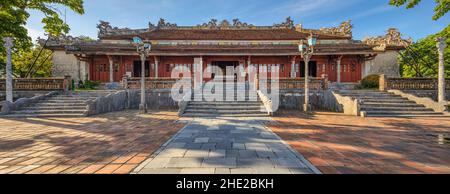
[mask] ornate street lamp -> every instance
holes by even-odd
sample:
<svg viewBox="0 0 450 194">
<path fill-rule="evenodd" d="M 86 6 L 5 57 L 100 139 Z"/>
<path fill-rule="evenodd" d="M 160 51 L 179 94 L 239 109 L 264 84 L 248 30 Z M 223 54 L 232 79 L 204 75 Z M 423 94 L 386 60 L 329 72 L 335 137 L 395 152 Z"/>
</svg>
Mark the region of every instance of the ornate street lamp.
<svg viewBox="0 0 450 194">
<path fill-rule="evenodd" d="M 311 58 L 314 53 L 314 46 L 315 46 L 317 42 L 317 40 L 312 34 L 308 37 L 306 45 L 302 40 L 299 46 L 299 51 L 305 63 L 305 83 L 304 88 L 305 92 L 305 96 L 303 108 L 304 111 L 307 112 L 310 110 L 309 97 L 309 62 Z"/>
<path fill-rule="evenodd" d="M 149 55 L 151 50 L 151 44 L 149 43 L 144 43 L 141 38 L 137 37 L 133 37 L 133 43 L 136 45 L 138 54 L 140 55 L 141 63 L 141 101 L 139 107 L 140 113 L 145 114 L 143 113 L 147 113 L 146 97 L 145 78 L 145 63 L 146 59 Z"/>
</svg>

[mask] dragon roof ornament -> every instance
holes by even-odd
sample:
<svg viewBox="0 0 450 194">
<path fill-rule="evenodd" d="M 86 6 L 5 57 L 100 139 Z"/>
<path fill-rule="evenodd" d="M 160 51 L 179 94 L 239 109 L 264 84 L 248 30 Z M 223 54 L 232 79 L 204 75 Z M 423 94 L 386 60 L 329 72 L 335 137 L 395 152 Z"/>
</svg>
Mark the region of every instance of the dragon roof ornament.
<svg viewBox="0 0 450 194">
<path fill-rule="evenodd" d="M 74 36 L 66 35 L 63 34 L 57 37 L 55 36 L 50 36 L 48 39 L 48 41 L 45 39 L 39 37 L 38 39 L 38 43 L 43 46 L 46 42 L 46 46 L 64 46 L 76 44 L 85 43 L 92 43 L 99 42 L 86 36 L 72 37 Z"/>
<path fill-rule="evenodd" d="M 285 21 L 285 22 L 279 24 L 275 24 L 271 27 L 275 28 L 288 29 L 293 29 L 295 28 L 294 21 L 290 18 L 292 17 L 287 17 Z"/>
<path fill-rule="evenodd" d="M 374 46 L 377 46 L 373 49 L 378 50 L 382 50 L 382 51 L 386 49 L 386 47 L 391 46 L 402 47 L 406 47 L 410 46 L 413 42 L 412 38 L 404 39 L 403 39 L 401 34 L 398 29 L 394 28 L 389 28 L 385 36 L 372 37 L 363 39 L 363 43 Z"/>
<path fill-rule="evenodd" d="M 245 23 L 240 21 L 239 19 L 233 19 L 231 23 L 227 20 L 222 20 L 219 24 L 217 19 L 211 19 L 209 22 L 197 25 L 196 28 L 201 29 L 250 29 L 254 27 L 254 25 Z"/>
<path fill-rule="evenodd" d="M 352 37 L 352 33 L 353 25 L 351 24 L 351 20 L 350 20 L 342 22 L 338 27 L 325 28 L 321 28 L 319 31 L 319 33 L 331 35 L 335 35 L 346 36 Z"/>
</svg>

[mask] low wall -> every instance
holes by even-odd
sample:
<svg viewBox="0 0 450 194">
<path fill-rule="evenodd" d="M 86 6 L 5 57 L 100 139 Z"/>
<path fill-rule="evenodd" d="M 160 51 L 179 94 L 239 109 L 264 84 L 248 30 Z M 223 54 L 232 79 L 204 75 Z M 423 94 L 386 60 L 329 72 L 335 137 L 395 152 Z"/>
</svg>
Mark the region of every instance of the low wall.
<svg viewBox="0 0 450 194">
<path fill-rule="evenodd" d="M 6 101 L 2 102 L 0 114 L 1 115 L 9 114 L 11 112 L 19 109 L 22 107 L 27 106 L 33 103 L 36 103 L 44 99 L 57 94 L 60 92 L 56 91 L 53 91 L 51 92 L 47 92 L 47 93 L 42 95 L 38 95 L 28 98 L 21 98 L 12 103 Z"/>
<path fill-rule="evenodd" d="M 70 75 L 65 77 L 61 77 L 43 78 L 17 78 L 13 79 L 13 84 L 12 82 L 13 90 L 14 91 L 55 91 L 59 90 L 62 91 L 62 90 L 66 91 L 70 89 L 71 85 L 71 79 Z M 0 79 L 0 91 L 4 91 L 6 88 L 6 80 L 4 79 Z"/>
<path fill-rule="evenodd" d="M 388 77 L 385 75 L 380 75 L 379 86 L 379 91 L 396 90 L 437 90 L 438 88 L 438 79 L 436 78 L 406 78 Z M 446 79 L 445 86 L 445 88 L 450 89 L 450 79 Z"/>
<path fill-rule="evenodd" d="M 147 91 L 146 96 L 146 100 L 147 108 L 152 109 L 178 109 L 178 102 L 174 101 L 171 97 L 171 93 L 170 89 L 154 89 L 156 90 Z M 131 109 L 138 109 L 139 107 L 140 101 L 140 97 L 141 93 L 140 90 L 127 90 L 127 107 Z"/>
<path fill-rule="evenodd" d="M 402 92 L 409 94 L 416 95 L 414 96 L 420 97 L 424 97 L 429 98 L 435 101 L 439 100 L 438 99 L 438 94 L 437 90 L 402 90 Z M 449 87 L 446 91 L 446 99 L 449 100 L 450 100 L 450 89 Z"/>
<path fill-rule="evenodd" d="M 121 90 L 114 93 L 109 94 L 105 96 L 100 97 L 95 100 L 88 101 L 88 110 L 86 113 L 87 116 L 106 113 L 116 111 L 121 111 L 127 109 L 139 109 L 140 99 L 141 94 L 140 90 Z M 178 109 L 179 105 L 176 101 L 172 100 L 171 96 L 171 91 L 166 89 L 154 89 L 156 90 L 146 91 L 146 98 L 147 108 L 151 110 L 166 109 L 170 110 L 174 110 Z"/>
</svg>

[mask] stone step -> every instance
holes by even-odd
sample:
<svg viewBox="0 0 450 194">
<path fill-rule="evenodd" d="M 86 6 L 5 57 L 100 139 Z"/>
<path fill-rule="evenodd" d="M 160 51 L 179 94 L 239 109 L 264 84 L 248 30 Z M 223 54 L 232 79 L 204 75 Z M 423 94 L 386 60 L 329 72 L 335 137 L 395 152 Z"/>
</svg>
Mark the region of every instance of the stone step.
<svg viewBox="0 0 450 194">
<path fill-rule="evenodd" d="M 225 106 L 206 105 L 190 105 L 186 108 L 197 109 L 209 109 L 209 110 L 213 109 L 230 110 L 239 110 L 244 109 L 242 110 L 249 109 L 257 109 L 264 108 L 264 106 L 260 105 L 242 106 L 229 106 L 223 105 Z"/>
<path fill-rule="evenodd" d="M 262 109 L 254 110 L 213 110 L 195 109 L 187 109 L 186 108 L 185 113 L 204 113 L 221 114 L 253 114 L 264 113 L 260 110 Z"/>
<path fill-rule="evenodd" d="M 51 99 L 47 99 L 40 102 L 55 103 L 85 103 L 87 100 L 74 99 L 70 100 L 57 100 Z"/>
<path fill-rule="evenodd" d="M 82 114 L 86 111 L 85 109 L 77 110 L 36 110 L 22 109 L 24 110 L 14 111 L 13 110 L 12 114 Z"/>
<path fill-rule="evenodd" d="M 419 104 L 406 102 L 402 103 L 391 103 L 387 102 L 383 103 L 377 102 L 362 102 L 361 105 L 361 107 L 383 107 L 387 106 L 392 107 L 424 107 L 424 106 Z"/>
<path fill-rule="evenodd" d="M 98 97 L 64 97 L 57 96 L 48 98 L 50 100 L 84 100 L 95 99 Z"/>
<path fill-rule="evenodd" d="M 86 103 L 76 103 L 68 102 L 60 103 L 52 102 L 48 102 L 42 101 L 44 102 L 39 102 L 34 105 L 45 106 L 86 106 Z"/>
<path fill-rule="evenodd" d="M 450 116 L 449 116 L 442 114 L 425 114 L 421 115 L 413 114 L 378 114 L 370 114 L 372 115 L 367 115 L 367 117 L 411 117 L 409 118 L 416 117 L 446 117 L 450 118 Z"/>
<path fill-rule="evenodd" d="M 433 109 L 428 108 L 424 107 L 362 107 L 361 110 L 364 111 L 429 111 L 433 112 Z"/>
<path fill-rule="evenodd" d="M 376 97 L 371 97 L 366 96 L 362 97 L 353 97 L 361 100 L 373 100 L 371 99 L 379 100 L 377 99 L 382 100 L 391 100 L 389 99 L 396 100 L 407 100 L 409 99 L 400 96 L 384 97 L 380 96 Z"/>
<path fill-rule="evenodd" d="M 363 102 L 361 103 L 413 103 L 415 102 L 405 99 L 359 99 Z"/>
<path fill-rule="evenodd" d="M 26 109 L 31 110 L 86 110 L 87 106 L 40 106 L 32 105 L 34 106 L 30 106 L 26 107 Z"/>
<path fill-rule="evenodd" d="M 431 111 L 366 111 L 367 115 L 442 115 L 442 113 L 435 112 Z"/>
<path fill-rule="evenodd" d="M 200 101 L 202 102 L 196 101 L 192 101 L 187 105 L 198 105 L 215 106 L 257 106 L 261 105 L 261 102 L 257 101 L 244 101 L 246 102 L 238 101 L 240 102 L 234 101 L 226 101 L 214 102 L 210 102 Z"/>
<path fill-rule="evenodd" d="M 266 117 L 269 115 L 267 114 L 262 113 L 258 114 L 232 114 L 234 115 L 228 114 L 212 114 L 194 113 L 186 113 L 181 116 L 186 117 L 207 117 L 205 118 L 212 117 Z"/>
<path fill-rule="evenodd" d="M 0 116 L 0 117 L 9 118 L 36 118 L 43 117 L 62 117 L 66 118 L 75 117 L 85 117 L 85 115 L 83 114 L 72 114 L 64 113 L 66 114 L 54 113 L 51 113 L 47 114 L 14 114 L 4 115 Z"/>
</svg>

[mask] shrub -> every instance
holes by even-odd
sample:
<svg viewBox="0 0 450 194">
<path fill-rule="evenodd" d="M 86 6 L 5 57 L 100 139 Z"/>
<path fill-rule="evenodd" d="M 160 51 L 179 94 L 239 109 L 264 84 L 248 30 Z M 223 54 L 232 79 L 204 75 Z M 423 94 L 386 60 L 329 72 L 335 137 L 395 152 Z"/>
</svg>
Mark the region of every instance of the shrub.
<svg viewBox="0 0 450 194">
<path fill-rule="evenodd" d="M 379 79 L 380 77 L 381 76 L 373 74 L 375 75 L 370 75 L 365 77 L 365 78 L 361 80 L 361 88 L 364 89 L 369 89 L 378 88 L 379 86 Z"/>
<path fill-rule="evenodd" d="M 97 89 L 97 88 L 100 84 L 100 82 L 96 81 L 94 81 L 86 80 L 84 83 L 80 81 L 79 86 L 78 88 L 81 89 L 92 90 Z"/>
</svg>

